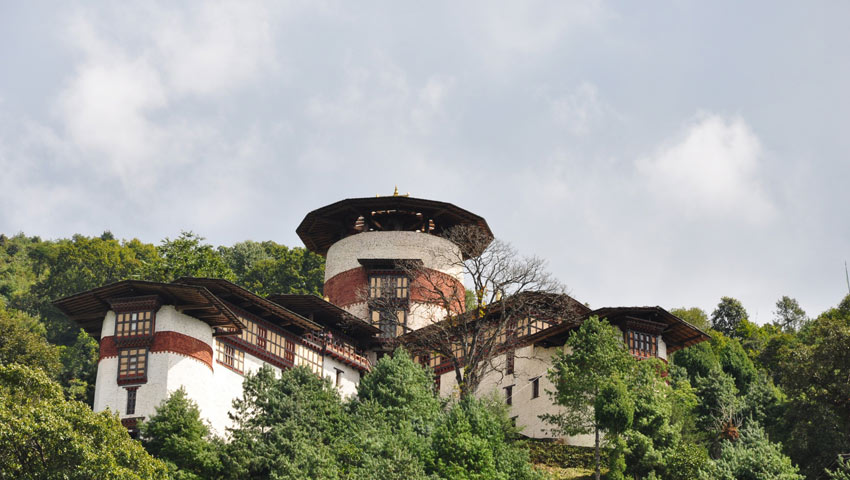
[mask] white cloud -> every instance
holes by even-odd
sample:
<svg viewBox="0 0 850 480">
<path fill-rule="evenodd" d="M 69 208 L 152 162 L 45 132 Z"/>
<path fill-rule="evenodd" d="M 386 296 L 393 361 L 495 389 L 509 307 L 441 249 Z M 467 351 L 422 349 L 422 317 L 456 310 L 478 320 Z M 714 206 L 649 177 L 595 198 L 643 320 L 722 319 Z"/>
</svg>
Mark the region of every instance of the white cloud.
<svg viewBox="0 0 850 480">
<path fill-rule="evenodd" d="M 759 175 L 763 152 L 760 140 L 743 118 L 738 116 L 727 118 L 714 114 L 700 114 L 674 139 L 666 142 L 650 155 L 639 159 L 636 163 L 638 171 L 644 178 L 650 193 L 662 202 L 670 202 L 673 208 L 682 210 L 687 214 L 701 215 L 706 214 L 742 219 L 753 223 L 760 223 L 770 220 L 777 212 L 764 190 Z"/>
<path fill-rule="evenodd" d="M 605 117 L 614 113 L 612 109 L 601 99 L 596 85 L 589 82 L 582 82 L 574 91 L 551 100 L 550 109 L 554 120 L 574 135 L 579 136 L 587 135 L 604 121 Z"/>
<path fill-rule="evenodd" d="M 256 2 L 228 2 L 200 3 L 200 11 L 172 13 L 163 17 L 152 33 L 153 41 L 157 48 L 157 54 L 163 58 L 162 68 L 169 83 L 177 94 L 185 93 L 207 95 L 230 89 L 251 82 L 265 71 L 276 66 L 269 18 L 271 14 L 262 3 Z"/>
<path fill-rule="evenodd" d="M 69 163 L 76 158 L 97 175 L 115 178 L 128 188 L 128 196 L 143 195 L 141 187 L 150 188 L 173 167 L 224 155 L 227 146 L 214 141 L 222 136 L 220 119 L 199 117 L 172 107 L 190 98 L 214 101 L 234 88 L 249 85 L 275 64 L 267 10 L 260 4 L 249 2 L 206 3 L 191 11 L 153 8 L 132 13 L 134 24 L 128 25 L 122 11 L 79 12 L 68 24 L 67 40 L 81 54 L 81 60 L 59 94 L 55 108 L 61 127 L 60 134 L 79 155 L 66 158 Z"/>
<path fill-rule="evenodd" d="M 497 2 L 483 1 L 471 4 L 456 4 L 460 8 L 469 8 L 462 17 L 467 20 L 464 24 L 473 32 L 485 40 L 479 44 L 495 54 L 492 58 L 497 59 L 501 54 L 522 55 L 539 54 L 558 46 L 571 31 L 596 24 L 605 17 L 605 8 L 600 0 L 575 1 L 550 2 L 529 1 L 525 2 Z M 500 61 L 509 60 L 503 57 Z"/>
</svg>

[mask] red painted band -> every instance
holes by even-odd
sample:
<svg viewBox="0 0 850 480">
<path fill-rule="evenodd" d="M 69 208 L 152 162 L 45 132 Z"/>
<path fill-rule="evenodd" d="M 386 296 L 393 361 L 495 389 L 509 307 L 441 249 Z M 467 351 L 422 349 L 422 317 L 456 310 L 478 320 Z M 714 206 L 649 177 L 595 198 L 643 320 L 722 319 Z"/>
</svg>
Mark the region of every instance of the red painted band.
<svg viewBox="0 0 850 480">
<path fill-rule="evenodd" d="M 424 269 L 410 283 L 410 302 L 427 303 L 442 306 L 442 297 L 453 299 L 459 305 L 451 309 L 457 310 L 463 307 L 465 296 L 465 290 L 461 281 L 447 274 L 431 269 Z M 366 302 L 368 293 L 368 279 L 366 270 L 362 267 L 358 267 L 340 273 L 327 280 L 324 285 L 324 293 L 331 303 L 343 308 L 354 304 Z M 436 287 L 442 292 L 442 296 L 434 292 Z"/>
<path fill-rule="evenodd" d="M 203 363 L 212 369 L 213 351 L 209 344 L 193 337 L 177 332 L 169 331 L 155 332 L 150 348 L 150 352 L 170 352 L 186 356 L 197 360 Z M 100 344 L 100 360 L 106 358 L 119 356 L 115 336 L 102 337 Z"/>
</svg>

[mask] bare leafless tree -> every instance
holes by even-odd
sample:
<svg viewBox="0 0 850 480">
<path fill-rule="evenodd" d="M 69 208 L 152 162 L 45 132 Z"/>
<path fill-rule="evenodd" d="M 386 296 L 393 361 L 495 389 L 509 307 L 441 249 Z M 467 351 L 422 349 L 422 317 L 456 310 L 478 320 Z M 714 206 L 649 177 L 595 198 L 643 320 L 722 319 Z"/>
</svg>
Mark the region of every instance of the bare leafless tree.
<svg viewBox="0 0 850 480">
<path fill-rule="evenodd" d="M 421 358 L 430 359 L 432 363 L 453 368 L 461 398 L 473 394 L 484 377 L 500 367 L 494 360 L 501 355 L 512 352 L 526 337 L 555 323 L 577 321 L 579 304 L 565 293 L 565 287 L 546 270 L 546 262 L 538 257 L 520 256 L 512 246 L 492 237 L 478 227 L 464 225 L 450 229 L 442 235 L 458 247 L 457 251 L 442 250 L 432 252 L 436 263 L 442 265 L 441 271 L 429 268 L 416 261 L 398 261 L 395 266 L 409 279 L 410 297 L 419 300 L 410 307 L 417 310 L 417 318 L 426 318 L 425 326 L 408 332 L 395 339 Z M 392 310 L 398 307 L 394 299 L 376 298 L 369 298 L 371 310 Z M 452 276 L 444 271 L 462 273 L 469 292 Z"/>
</svg>

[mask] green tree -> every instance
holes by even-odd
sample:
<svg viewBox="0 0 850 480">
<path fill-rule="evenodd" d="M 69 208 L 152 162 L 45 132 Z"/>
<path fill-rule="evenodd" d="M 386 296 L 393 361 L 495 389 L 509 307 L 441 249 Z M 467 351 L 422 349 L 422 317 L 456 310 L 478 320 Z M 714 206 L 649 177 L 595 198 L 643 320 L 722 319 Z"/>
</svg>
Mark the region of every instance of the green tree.
<svg viewBox="0 0 850 480">
<path fill-rule="evenodd" d="M 531 468 L 527 450 L 513 446 L 511 442 L 516 435 L 516 430 L 512 427 L 504 405 L 468 397 L 452 405 L 433 435 L 433 455 L 429 469 L 436 477 L 463 480 L 528 480 L 540 478 L 540 475 Z"/>
<path fill-rule="evenodd" d="M 47 274 L 33 286 L 30 292 L 32 309 L 29 313 L 38 314 L 45 322 L 49 341 L 67 346 L 75 341 L 78 329 L 50 302 L 59 298 L 121 280 L 138 277 L 146 262 L 153 260 L 150 256 L 152 247 L 146 250 L 141 242 L 135 241 L 134 246 L 111 239 L 104 240 L 98 237 L 88 237 L 76 235 L 70 240 L 64 240 L 48 245 L 47 251 L 43 253 L 44 261 L 48 267 Z M 138 255 L 148 255 L 143 258 Z"/>
<path fill-rule="evenodd" d="M 694 307 L 687 309 L 683 307 L 679 308 L 674 308 L 669 311 L 674 315 L 696 327 L 707 331 L 710 327 L 709 319 L 707 315 L 701 308 Z"/>
<path fill-rule="evenodd" d="M 595 479 L 600 478 L 600 434 L 603 433 L 596 414 L 597 398 L 611 378 L 627 376 L 627 372 L 634 366 L 634 362 L 625 347 L 620 334 L 604 320 L 600 320 L 596 317 L 589 317 L 578 329 L 573 332 L 567 342 L 569 354 L 560 352 L 553 358 L 553 365 L 549 372 L 549 377 L 555 387 L 555 391 L 550 395 L 556 404 L 565 407 L 561 413 L 544 415 L 541 418 L 555 425 L 558 431 L 570 435 L 595 433 Z"/>
<path fill-rule="evenodd" d="M 736 299 L 729 297 L 722 297 L 716 308 L 711 315 L 711 322 L 712 328 L 728 336 L 733 336 L 737 328 L 741 321 L 749 317 L 741 302 Z"/>
<path fill-rule="evenodd" d="M 382 357 L 368 374 L 361 379 L 356 399 L 350 404 L 352 419 L 351 431 L 336 445 L 340 463 L 348 468 L 348 478 L 413 479 L 427 478 L 426 463 L 431 456 L 431 436 L 442 416 L 442 403 L 435 393 L 433 386 L 433 372 L 414 362 L 404 349 L 397 349 L 393 354 Z"/>
<path fill-rule="evenodd" d="M 755 421 L 742 430 L 740 438 L 736 441 L 724 441 L 721 447 L 719 458 L 709 463 L 702 476 L 705 480 L 762 480 L 766 479 L 787 480 L 803 480 L 803 476 L 799 474 L 797 467 L 792 464 L 791 459 L 782 453 L 780 444 L 770 442 L 764 431 Z"/>
<path fill-rule="evenodd" d="M 106 412 L 95 413 L 82 402 L 65 400 L 60 387 L 49 379 L 43 371 L 16 364 L 0 366 L 0 479 L 60 479 L 64 480 L 111 479 L 162 479 L 167 473 L 165 466 L 145 452 L 141 445 L 131 439 L 116 417 Z"/>
<path fill-rule="evenodd" d="M 442 403 L 435 393 L 434 388 L 433 372 L 415 363 L 405 349 L 399 347 L 393 354 L 382 357 L 369 374 L 362 378 L 357 388 L 357 401 L 362 402 L 373 402 L 381 407 L 390 418 L 396 419 L 400 424 L 420 424 L 426 428 L 437 420 L 441 413 Z"/>
<path fill-rule="evenodd" d="M 796 299 L 786 296 L 782 296 L 776 303 L 776 309 L 774 312 L 774 325 L 787 332 L 796 332 L 804 325 L 807 320 L 806 312 L 800 307 Z"/>
<path fill-rule="evenodd" d="M 665 364 L 658 359 L 646 359 L 637 364 L 629 384 L 629 390 L 634 397 L 635 413 L 633 426 L 626 434 L 626 473 L 636 478 L 644 478 L 652 474 L 663 475 L 665 471 L 665 460 L 669 453 L 680 444 L 681 426 L 672 424 L 674 393 L 662 375 L 666 370 Z"/>
<path fill-rule="evenodd" d="M 230 477 L 238 479 L 304 479 L 336 479 L 342 475 L 336 456 L 336 443 L 350 433 L 350 419 L 346 413 L 338 393 L 327 379 L 320 378 L 303 366 L 284 371 L 277 379 L 273 369 L 264 367 L 254 375 L 247 376 L 243 385 L 243 397 L 234 401 L 231 416 L 235 424 L 229 431 L 230 441 L 225 448 L 224 467 Z"/>
<path fill-rule="evenodd" d="M 740 392 L 745 393 L 749 391 L 749 387 L 755 380 L 757 376 L 757 370 L 737 338 L 727 338 L 721 335 L 714 335 L 711 340 L 711 344 L 716 356 L 723 371 L 733 377 L 737 388 Z"/>
<path fill-rule="evenodd" d="M 45 243 L 37 237 L 26 237 L 22 232 L 10 238 L 0 234 L 0 300 L 4 299 L 7 305 L 20 309 L 27 309 L 27 295 L 30 289 L 40 278 L 46 268 L 42 263 L 35 263 L 38 256 L 35 252 L 43 247 Z"/>
<path fill-rule="evenodd" d="M 324 258 L 301 247 L 291 248 L 271 242 L 263 242 L 261 246 L 265 249 L 266 257 L 257 259 L 245 271 L 243 275 L 237 278 L 237 282 L 249 289 L 261 295 L 268 295 L 276 293 L 287 294 L 308 294 L 321 295 L 324 277 Z"/>
<path fill-rule="evenodd" d="M 708 433 L 716 440 L 737 438 L 740 421 L 740 412 L 741 408 L 740 401 L 737 396 L 738 391 L 733 378 L 716 367 L 705 377 L 697 377 L 695 384 L 699 401 L 695 411 L 699 428 Z"/>
<path fill-rule="evenodd" d="M 201 418 L 197 404 L 187 396 L 185 391 L 182 387 L 173 393 L 157 407 L 154 415 L 140 426 L 142 444 L 148 452 L 168 465 L 172 478 L 182 480 L 197 480 L 215 477 L 220 471 L 222 466 L 217 450 L 221 447 L 221 443 L 212 438 L 209 427 Z"/>
<path fill-rule="evenodd" d="M 786 449 L 794 461 L 798 462 L 805 474 L 812 477 L 818 475 L 833 462 L 837 455 L 850 451 L 850 393 L 850 383 L 846 382 L 850 375 L 850 294 L 838 306 L 825 312 L 807 324 L 799 334 L 801 340 L 783 363 L 785 372 L 782 385 L 789 397 L 789 403 L 785 411 L 784 423 L 790 427 L 785 439 Z"/>
<path fill-rule="evenodd" d="M 836 469 L 832 470 L 826 469 L 826 473 L 831 480 L 850 480 L 850 460 L 846 459 L 839 455 L 836 460 Z"/>
<path fill-rule="evenodd" d="M 160 245 L 156 247 L 159 256 L 157 260 L 148 264 L 144 274 L 147 279 L 161 281 L 170 281 L 182 277 L 197 277 L 220 278 L 228 280 L 235 280 L 235 276 L 222 257 L 211 245 L 203 243 L 204 238 L 190 231 L 182 231 L 179 237 L 173 239 L 165 238 Z"/>
<path fill-rule="evenodd" d="M 239 283 L 254 266 L 257 262 L 273 258 L 272 257 L 262 243 L 249 240 L 241 242 L 237 243 L 230 247 L 218 247 L 218 250 L 226 264 L 234 273 Z"/>
<path fill-rule="evenodd" d="M 761 371 L 759 375 L 752 385 L 749 391 L 743 398 L 741 404 L 741 417 L 747 419 L 753 420 L 762 425 L 768 425 L 775 424 L 778 419 L 783 415 L 783 409 L 786 401 L 784 393 L 778 388 L 774 384 L 765 371 Z M 776 430 L 770 429 L 770 433 Z"/>
<path fill-rule="evenodd" d="M 6 308 L 0 300 L 0 365 L 18 363 L 43 370 L 49 377 L 56 378 L 61 368 L 59 357 L 60 352 L 58 348 L 48 343 L 45 337 L 45 329 L 36 319 L 22 312 Z"/>
<path fill-rule="evenodd" d="M 633 424 L 635 412 L 635 401 L 625 382 L 616 375 L 606 383 L 602 385 L 595 400 L 594 409 L 594 419 L 600 429 L 604 430 L 608 441 L 614 445 L 609 458 L 609 470 L 607 478 L 614 480 L 622 479 L 626 470 L 626 465 L 624 454 L 626 446 L 621 437 Z"/>
<path fill-rule="evenodd" d="M 80 329 L 77 333 L 76 340 L 70 345 L 59 347 L 62 370 L 59 376 L 59 380 L 66 392 L 68 398 L 83 401 L 90 405 L 93 405 L 95 382 L 96 384 L 97 365 L 99 357 L 99 343 L 84 331 Z"/>
<path fill-rule="evenodd" d="M 710 371 L 716 368 L 720 368 L 720 363 L 710 342 L 703 342 L 696 345 L 678 351 L 673 354 L 672 359 L 673 364 L 684 369 L 692 383 L 698 377 L 704 377 L 708 375 Z"/>
</svg>

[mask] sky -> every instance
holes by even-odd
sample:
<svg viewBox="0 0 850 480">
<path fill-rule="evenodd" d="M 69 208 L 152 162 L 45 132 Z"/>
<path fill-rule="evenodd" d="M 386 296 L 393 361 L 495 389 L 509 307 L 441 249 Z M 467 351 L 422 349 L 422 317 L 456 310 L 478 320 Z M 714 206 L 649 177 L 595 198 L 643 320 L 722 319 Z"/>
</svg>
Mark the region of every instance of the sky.
<svg viewBox="0 0 850 480">
<path fill-rule="evenodd" d="M 595 307 L 637 305 L 713 309 L 723 295 L 739 298 L 757 323 L 771 322 L 777 298 L 789 294 L 812 316 L 837 304 L 848 291 L 843 263 L 850 258 L 850 54 L 850 2 L 733 1 L 371 2 L 296 1 L 240 2 L 3 2 L 0 6 L 0 232 L 58 238 L 111 231 L 118 237 L 156 243 L 190 229 L 217 246 L 252 239 L 302 246 L 294 230 L 307 212 L 341 199 L 391 194 L 394 187 L 411 196 L 450 202 L 485 217 L 495 234 L 525 254 L 541 256 L 574 297 Z"/>
</svg>

